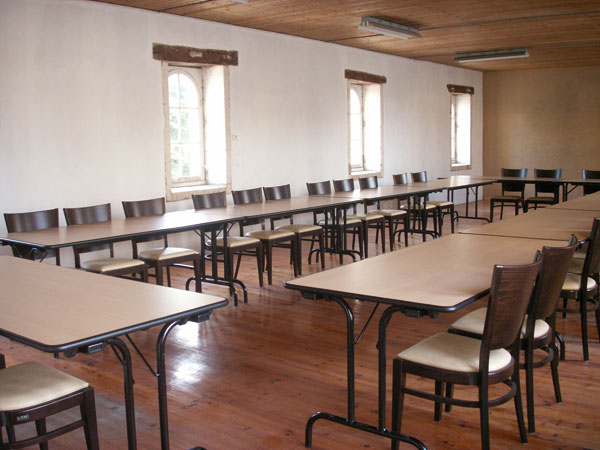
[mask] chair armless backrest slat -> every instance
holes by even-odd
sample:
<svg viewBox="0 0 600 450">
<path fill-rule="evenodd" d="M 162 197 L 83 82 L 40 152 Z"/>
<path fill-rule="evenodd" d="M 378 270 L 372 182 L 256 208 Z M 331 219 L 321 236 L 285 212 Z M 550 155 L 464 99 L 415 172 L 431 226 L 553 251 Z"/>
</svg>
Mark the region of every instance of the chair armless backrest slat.
<svg viewBox="0 0 600 450">
<path fill-rule="evenodd" d="M 134 218 L 146 216 L 166 214 L 166 203 L 164 197 L 138 201 L 122 201 L 124 212 L 126 218 Z M 133 238 L 132 242 L 135 248 L 137 243 L 146 242 L 162 239 L 164 241 L 164 245 L 167 247 L 168 243 L 166 235 L 160 233 L 147 236 Z M 136 248 L 134 251 L 134 258 L 137 257 Z"/>
<path fill-rule="evenodd" d="M 21 213 L 5 213 L 4 216 L 8 233 L 17 232 L 22 232 L 40 230 L 50 228 L 59 227 L 58 208 L 54 209 Z M 32 259 L 38 259 L 42 256 L 30 247 L 25 245 L 15 244 L 11 244 L 12 251 L 14 256 Z M 47 256 L 56 256 L 58 265 L 59 258 L 59 254 L 57 250 L 47 250 Z"/>
<path fill-rule="evenodd" d="M 333 184 L 335 192 L 343 192 L 350 191 L 354 190 L 354 180 L 351 178 L 347 178 L 349 179 L 333 180 Z"/>
<path fill-rule="evenodd" d="M 549 193 L 553 194 L 556 202 L 558 202 L 559 198 L 559 192 L 560 186 L 556 183 L 543 183 L 535 183 L 535 192 L 537 197 L 539 193 Z M 560 179 L 562 175 L 562 169 L 539 169 L 535 168 L 534 171 L 534 176 L 537 178 L 547 178 Z"/>
<path fill-rule="evenodd" d="M 585 180 L 600 180 L 600 170 L 592 170 L 582 169 L 582 178 Z M 600 191 L 600 184 L 596 185 L 584 185 L 583 187 L 584 195 L 586 195 Z"/>
<path fill-rule="evenodd" d="M 360 189 L 370 189 L 377 188 L 378 186 L 378 180 L 376 175 L 375 175 L 359 179 L 359 183 Z"/>
<path fill-rule="evenodd" d="M 109 221 L 111 220 L 111 207 L 109 203 L 86 207 L 64 208 L 63 211 L 67 225 L 69 226 L 86 224 Z M 79 267 L 79 254 L 100 250 L 109 249 L 112 257 L 114 254 L 112 244 L 108 243 L 102 243 L 100 244 L 74 246 L 73 249 L 76 260 L 76 267 Z"/>
<path fill-rule="evenodd" d="M 209 209 L 212 208 L 224 207 L 227 205 L 226 194 L 223 190 L 221 192 L 202 194 L 192 194 L 192 198 L 195 210 Z"/>
<path fill-rule="evenodd" d="M 516 192 L 520 194 L 522 198 L 524 198 L 525 186 L 525 182 L 511 181 L 501 181 L 502 191 L 502 195 L 506 195 L 506 193 L 511 192 Z M 511 177 L 526 178 L 527 176 L 528 169 L 526 168 L 519 169 L 501 168 L 501 177 Z"/>
<path fill-rule="evenodd" d="M 262 188 L 257 188 L 244 190 L 232 191 L 232 195 L 234 204 L 239 205 L 255 203 L 259 203 L 263 202 Z M 240 234 L 243 234 L 243 227 L 247 226 L 260 224 L 264 230 L 264 219 L 260 219 L 250 219 L 240 222 Z"/>
<path fill-rule="evenodd" d="M 309 195 L 316 195 L 331 194 L 331 184 L 329 180 L 319 182 L 311 183 L 306 183 Z"/>
<path fill-rule="evenodd" d="M 428 180 L 426 171 L 423 171 L 419 172 L 411 173 L 412 182 L 427 182 Z"/>
<path fill-rule="evenodd" d="M 403 185 L 408 184 L 409 181 L 408 177 L 408 173 L 403 173 L 399 174 L 395 174 L 393 175 L 393 179 L 394 185 Z"/>
<path fill-rule="evenodd" d="M 291 198 L 291 194 L 290 183 L 285 185 L 268 187 L 263 187 L 264 196 L 266 200 L 277 200 Z"/>
<path fill-rule="evenodd" d="M 588 245 L 581 275 L 582 282 L 582 286 L 586 288 L 587 282 L 587 277 L 597 274 L 600 270 L 600 218 L 595 218 L 593 222 L 592 230 L 588 240 Z"/>
</svg>

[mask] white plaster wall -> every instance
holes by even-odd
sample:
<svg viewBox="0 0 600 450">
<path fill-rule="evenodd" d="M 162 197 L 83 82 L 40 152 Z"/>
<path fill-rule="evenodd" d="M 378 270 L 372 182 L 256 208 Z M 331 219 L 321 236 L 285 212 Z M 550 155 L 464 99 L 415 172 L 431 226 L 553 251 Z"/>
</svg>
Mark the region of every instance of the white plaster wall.
<svg viewBox="0 0 600 450">
<path fill-rule="evenodd" d="M 305 195 L 305 182 L 347 177 L 346 68 L 387 76 L 384 92 L 384 184 L 392 184 L 392 173 L 427 170 L 430 178 L 449 175 L 449 98 L 446 83 L 473 85 L 473 169 L 467 173 L 482 174 L 482 73 L 379 54 L 326 43 L 226 25 L 81 0 L 0 0 L 0 213 L 89 205 L 111 201 L 115 217 L 123 216 L 120 201 L 164 196 L 163 118 L 160 63 L 152 58 L 152 43 L 239 51 L 239 65 L 230 70 L 231 89 L 232 177 L 233 189 L 291 183 L 293 195 Z M 169 209 L 191 208 L 191 200 L 169 205 Z"/>
</svg>

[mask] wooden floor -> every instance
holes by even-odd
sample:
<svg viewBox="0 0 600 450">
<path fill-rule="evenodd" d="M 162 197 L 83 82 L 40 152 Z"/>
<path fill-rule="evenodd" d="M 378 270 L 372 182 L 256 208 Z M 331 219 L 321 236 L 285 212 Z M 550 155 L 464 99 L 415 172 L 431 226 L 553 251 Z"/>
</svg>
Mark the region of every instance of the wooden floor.
<svg viewBox="0 0 600 450">
<path fill-rule="evenodd" d="M 243 263 L 241 277 L 249 286 L 249 304 L 231 305 L 214 313 L 210 321 L 200 324 L 190 323 L 175 329 L 167 342 L 167 366 L 169 373 L 169 412 L 172 449 L 185 449 L 200 445 L 208 449 L 303 449 L 305 422 L 312 413 L 323 410 L 345 416 L 346 406 L 345 318 L 338 304 L 322 301 L 309 301 L 282 287 L 282 283 L 293 276 L 286 251 L 277 248 L 273 286 L 258 288 L 254 261 L 250 257 Z M 492 448 L 503 449 L 516 448 L 541 449 L 600 448 L 600 346 L 592 314 L 589 321 L 591 338 L 590 361 L 582 362 L 579 322 L 576 314 L 558 321 L 558 328 L 567 341 L 567 360 L 559 366 L 564 403 L 555 404 L 549 368 L 537 369 L 535 374 L 537 433 L 530 435 L 527 447 L 521 447 L 512 402 L 493 409 L 490 418 Z M 31 359 L 39 360 L 86 380 L 95 387 L 101 449 L 126 449 L 126 443 L 121 368 L 111 351 L 60 359 L 2 339 L 0 349 L 7 357 L 7 365 Z M 420 439 L 431 449 L 475 449 L 480 447 L 478 410 L 456 408 L 439 423 L 433 421 L 433 405 L 427 400 L 407 398 L 403 431 Z M 358 421 L 375 424 L 377 420 L 377 328 L 371 324 L 357 348 L 356 406 Z M 156 449 L 160 447 L 155 380 L 138 357 L 134 356 L 138 449 Z M 465 310 L 433 319 L 427 318 L 416 319 L 395 315 L 388 330 L 388 357 L 428 336 L 445 329 L 461 315 L 484 304 L 483 300 Z M 389 448 L 389 440 L 326 422 L 320 421 L 315 424 L 313 449 L 332 449 Z M 52 449 L 84 448 L 83 432 L 77 431 L 50 443 Z M 157 329 L 136 333 L 132 338 L 152 360 Z M 359 329 L 370 314 L 373 304 L 352 301 Z M 388 424 L 391 405 L 391 364 L 388 364 Z M 205 285 L 205 292 L 226 295 L 223 288 Z M 181 287 L 189 273 L 178 272 L 175 287 Z M 468 228 L 482 222 L 461 220 L 458 228 Z M 338 259 L 326 256 L 327 268 L 336 267 Z M 474 389 L 457 389 L 457 395 L 475 395 Z M 308 268 L 304 257 L 304 273 L 319 270 L 315 264 Z M 433 383 L 414 379 L 413 384 L 433 387 Z M 379 252 L 378 247 L 371 241 L 370 256 Z M 422 240 L 415 236 L 412 245 L 416 245 Z"/>
</svg>

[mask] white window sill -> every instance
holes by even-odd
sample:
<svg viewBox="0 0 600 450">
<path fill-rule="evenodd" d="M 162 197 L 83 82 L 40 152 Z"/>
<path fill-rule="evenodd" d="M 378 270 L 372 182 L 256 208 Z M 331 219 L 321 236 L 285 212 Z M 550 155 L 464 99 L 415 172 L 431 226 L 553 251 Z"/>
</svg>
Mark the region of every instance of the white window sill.
<svg viewBox="0 0 600 450">
<path fill-rule="evenodd" d="M 167 201 L 178 201 L 182 200 L 191 199 L 193 194 L 205 194 L 226 191 L 227 185 L 215 185 L 207 184 L 205 185 L 197 185 L 191 186 L 177 187 L 171 188 L 171 190 L 167 192 Z"/>
<path fill-rule="evenodd" d="M 451 171 L 457 171 L 468 170 L 472 169 L 472 168 L 471 164 L 452 164 L 451 167 Z"/>
<path fill-rule="evenodd" d="M 374 175 L 378 177 L 382 177 L 383 175 L 381 171 L 366 171 L 362 170 L 364 171 L 352 171 L 350 175 L 353 179 L 362 178 L 368 176 L 372 176 Z"/>
</svg>

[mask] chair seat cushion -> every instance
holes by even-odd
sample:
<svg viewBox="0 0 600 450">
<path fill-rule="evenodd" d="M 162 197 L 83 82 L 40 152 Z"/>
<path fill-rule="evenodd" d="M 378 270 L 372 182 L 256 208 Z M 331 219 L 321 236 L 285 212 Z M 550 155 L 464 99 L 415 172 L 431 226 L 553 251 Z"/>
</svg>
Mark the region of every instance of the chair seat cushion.
<svg viewBox="0 0 600 450">
<path fill-rule="evenodd" d="M 185 248 L 169 247 L 164 248 L 155 248 L 141 251 L 139 254 L 139 259 L 146 261 L 167 261 L 170 259 L 174 259 L 186 256 L 191 256 L 199 255 L 197 251 Z"/>
<path fill-rule="evenodd" d="M 291 238 L 295 236 L 295 234 L 293 231 L 277 230 L 255 230 L 257 231 L 252 231 L 245 233 L 245 237 L 251 237 L 262 240 L 276 240 L 280 239 Z"/>
<path fill-rule="evenodd" d="M 32 361 L 12 366 L 0 370 L 0 411 L 10 411 L 28 408 L 48 402 L 88 387 L 88 383 L 51 367 Z"/>
<path fill-rule="evenodd" d="M 256 246 L 260 245 L 260 240 L 255 238 L 247 237 L 227 236 L 227 248 L 232 248 L 247 247 Z M 216 242 L 217 246 L 218 247 L 222 248 L 224 244 L 223 238 L 218 238 Z M 211 242 L 209 240 L 208 245 L 211 245 Z"/>
<path fill-rule="evenodd" d="M 578 274 L 568 273 L 562 287 L 562 291 L 572 291 L 570 292 L 576 291 L 580 288 L 581 278 Z M 587 285 L 587 292 L 592 291 L 596 289 L 597 285 L 594 279 L 588 276 Z"/>
<path fill-rule="evenodd" d="M 98 273 L 103 273 L 112 271 L 129 269 L 133 272 L 137 269 L 141 270 L 145 266 L 144 262 L 137 259 L 121 258 L 104 258 L 84 262 L 81 264 L 81 268 L 87 271 Z"/>
<path fill-rule="evenodd" d="M 527 197 L 526 202 L 542 203 L 546 203 L 553 204 L 554 202 L 554 197 L 550 197 L 539 196 L 535 197 Z"/>
<path fill-rule="evenodd" d="M 349 225 L 356 225 L 361 223 L 361 220 L 356 218 L 350 218 L 349 215 L 346 219 L 346 224 Z M 325 226 L 325 220 L 320 220 L 317 225 L 324 226 Z M 331 221 L 328 221 L 328 226 L 332 225 Z M 340 224 L 343 224 L 343 221 L 341 217 L 340 220 Z"/>
<path fill-rule="evenodd" d="M 463 331 L 470 333 L 482 335 L 484 327 L 487 308 L 483 307 L 473 311 L 463 316 L 452 324 L 451 328 Z M 534 339 L 540 338 L 546 335 L 551 329 L 546 321 L 539 319 L 535 321 L 534 335 Z M 526 323 L 527 319 L 525 317 L 521 332 L 521 338 L 525 338 L 526 328 Z"/>
<path fill-rule="evenodd" d="M 430 210 L 434 210 L 437 208 L 436 205 L 433 204 L 429 202 L 427 202 L 425 206 L 425 209 L 429 211 Z M 411 206 L 411 210 L 420 209 L 424 208 L 423 207 L 423 205 L 421 204 L 415 206 L 413 203 Z M 407 209 L 407 206 L 405 205 L 401 205 L 401 207 L 403 210 Z"/>
<path fill-rule="evenodd" d="M 379 221 L 383 220 L 384 216 L 378 213 L 369 213 L 365 214 L 357 213 L 347 217 L 353 219 L 355 218 L 365 222 L 375 221 Z"/>
<path fill-rule="evenodd" d="M 381 210 L 373 211 L 384 216 L 385 217 L 398 217 L 406 215 L 408 213 L 404 210 L 400 209 L 379 209 Z"/>
<path fill-rule="evenodd" d="M 290 231 L 301 234 L 304 233 L 319 232 L 323 228 L 317 225 L 299 224 L 288 224 L 290 225 L 285 225 L 277 227 L 276 230 L 281 230 Z"/>
<path fill-rule="evenodd" d="M 426 203 L 431 204 L 432 204 L 442 208 L 447 207 L 453 206 L 454 204 L 453 202 L 447 201 L 429 201 Z"/>
<path fill-rule="evenodd" d="M 523 198 L 519 195 L 503 195 L 499 196 L 495 196 L 490 198 L 490 201 L 516 201 L 520 202 Z"/>
<path fill-rule="evenodd" d="M 441 369 L 469 373 L 479 372 L 479 357 L 481 342 L 480 340 L 455 334 L 442 332 L 428 338 L 399 353 L 397 357 L 401 359 Z M 504 348 L 490 351 L 489 364 L 489 372 L 496 372 L 510 365 L 512 361 L 510 353 Z"/>
</svg>

